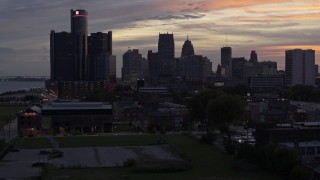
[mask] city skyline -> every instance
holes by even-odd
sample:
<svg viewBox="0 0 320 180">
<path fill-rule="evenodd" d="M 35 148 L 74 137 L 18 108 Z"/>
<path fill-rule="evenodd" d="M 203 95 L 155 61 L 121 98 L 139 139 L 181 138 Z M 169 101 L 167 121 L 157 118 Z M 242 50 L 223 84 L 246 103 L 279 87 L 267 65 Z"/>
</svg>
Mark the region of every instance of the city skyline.
<svg viewBox="0 0 320 180">
<path fill-rule="evenodd" d="M 187 37 L 192 41 L 195 50 L 195 54 L 207 56 L 213 63 L 213 72 L 220 61 L 220 48 L 226 45 L 232 47 L 234 57 L 245 57 L 249 59 L 251 50 L 256 50 L 259 60 L 273 60 L 277 62 L 279 69 L 284 69 L 285 50 L 298 48 L 303 49 L 316 49 L 316 63 L 319 63 L 320 41 L 316 38 L 320 27 L 319 20 L 320 0 L 272 0 L 267 2 L 257 0 L 237 1 L 227 0 L 222 2 L 218 1 L 182 1 L 178 0 L 170 1 L 155 0 L 151 1 L 136 0 L 127 2 L 97 0 L 88 2 L 83 0 L 75 2 L 68 0 L 61 2 L 9 0 L 0 2 L 0 13 L 2 17 L 0 22 L 3 26 L 0 30 L 0 75 L 50 75 L 50 40 L 49 35 L 51 30 L 70 32 L 70 19 L 67 18 L 71 9 L 85 9 L 88 13 L 88 33 L 113 31 L 113 41 L 114 53 L 117 57 L 117 76 L 120 77 L 122 64 L 122 54 L 126 52 L 128 48 L 139 49 L 144 58 L 149 50 L 157 51 L 158 33 L 173 33 L 175 41 L 175 56 L 180 57 L 182 46 Z"/>
</svg>

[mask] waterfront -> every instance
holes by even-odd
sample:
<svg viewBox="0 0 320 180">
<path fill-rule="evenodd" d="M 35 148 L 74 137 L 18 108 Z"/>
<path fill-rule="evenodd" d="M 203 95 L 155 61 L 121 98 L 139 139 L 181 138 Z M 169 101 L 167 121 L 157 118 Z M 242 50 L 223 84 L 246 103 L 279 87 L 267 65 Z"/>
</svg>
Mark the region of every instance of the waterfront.
<svg viewBox="0 0 320 180">
<path fill-rule="evenodd" d="M 25 90 L 27 91 L 33 88 L 44 88 L 45 86 L 45 82 L 43 81 L 0 81 L 0 93 L 2 93 L 12 91 Z"/>
</svg>

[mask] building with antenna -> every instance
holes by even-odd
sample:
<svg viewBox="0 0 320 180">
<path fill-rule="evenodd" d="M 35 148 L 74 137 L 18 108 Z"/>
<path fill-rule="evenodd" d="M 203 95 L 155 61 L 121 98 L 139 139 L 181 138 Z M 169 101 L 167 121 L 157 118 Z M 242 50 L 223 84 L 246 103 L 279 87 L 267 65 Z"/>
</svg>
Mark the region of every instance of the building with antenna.
<svg viewBox="0 0 320 180">
<path fill-rule="evenodd" d="M 184 42 L 181 53 L 181 57 L 189 56 L 194 55 L 195 55 L 194 50 L 193 44 L 191 42 L 188 37 L 187 35 L 187 40 Z"/>
</svg>

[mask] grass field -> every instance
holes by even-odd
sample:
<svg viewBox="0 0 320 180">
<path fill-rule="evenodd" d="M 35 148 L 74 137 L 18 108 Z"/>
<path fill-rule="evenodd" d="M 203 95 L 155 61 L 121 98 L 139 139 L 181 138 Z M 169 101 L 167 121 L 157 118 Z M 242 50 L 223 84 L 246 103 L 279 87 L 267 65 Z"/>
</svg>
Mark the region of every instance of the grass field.
<svg viewBox="0 0 320 180">
<path fill-rule="evenodd" d="M 46 137 L 26 137 L 22 138 L 19 138 L 15 139 L 13 144 L 14 144 L 15 147 L 23 149 L 29 149 L 46 148 L 50 148 L 52 147 L 50 142 L 49 141 Z"/>
<path fill-rule="evenodd" d="M 199 142 L 185 135 L 164 135 L 164 139 L 173 147 L 173 150 L 192 163 L 193 167 L 192 169 L 182 172 L 144 173 L 135 172 L 132 168 L 103 168 L 81 169 L 60 169 L 50 170 L 50 179 L 120 179 L 159 180 L 167 179 L 165 180 L 183 180 L 190 179 L 194 180 L 199 179 L 223 179 L 231 180 L 235 179 L 252 180 L 257 179 L 262 180 L 277 179 L 281 179 L 281 178 L 264 171 L 252 172 L 240 172 L 233 169 L 232 167 L 236 160 L 232 156 L 220 151 L 213 146 L 199 143 Z M 71 147 L 79 145 L 84 146 L 84 144 L 100 146 L 138 145 L 149 144 L 158 140 L 160 136 L 154 135 L 135 135 L 131 136 L 106 136 L 84 137 L 70 137 L 56 138 L 64 147 Z"/>
<path fill-rule="evenodd" d="M 24 108 L 28 108 L 26 106 L 10 105 L 0 105 L 0 127 L 1 127 L 9 122 L 15 118 L 15 115 L 13 114 L 20 112 L 20 111 L 26 109 Z"/>
<path fill-rule="evenodd" d="M 82 136 L 60 137 L 55 137 L 56 141 L 58 142 L 60 147 L 97 147 L 102 146 L 100 147 L 109 146 L 128 146 L 141 145 L 145 145 L 156 144 L 159 139 L 159 135 L 109 135 L 107 136 Z"/>
</svg>

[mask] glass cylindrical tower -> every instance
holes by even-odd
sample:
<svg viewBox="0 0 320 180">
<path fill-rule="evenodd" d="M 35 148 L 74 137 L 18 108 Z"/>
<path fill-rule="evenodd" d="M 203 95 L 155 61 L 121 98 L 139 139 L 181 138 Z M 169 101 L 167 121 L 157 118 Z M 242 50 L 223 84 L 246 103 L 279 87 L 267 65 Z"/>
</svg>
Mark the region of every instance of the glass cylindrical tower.
<svg viewBox="0 0 320 180">
<path fill-rule="evenodd" d="M 88 75 L 88 64 L 87 60 L 88 58 L 88 42 L 87 38 L 88 36 L 88 13 L 84 10 L 75 10 L 71 9 L 71 31 L 73 38 L 73 45 L 74 69 L 74 80 L 87 80 L 89 76 Z"/>
</svg>

